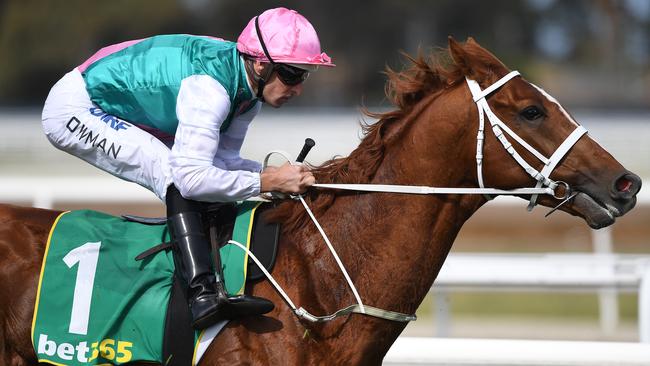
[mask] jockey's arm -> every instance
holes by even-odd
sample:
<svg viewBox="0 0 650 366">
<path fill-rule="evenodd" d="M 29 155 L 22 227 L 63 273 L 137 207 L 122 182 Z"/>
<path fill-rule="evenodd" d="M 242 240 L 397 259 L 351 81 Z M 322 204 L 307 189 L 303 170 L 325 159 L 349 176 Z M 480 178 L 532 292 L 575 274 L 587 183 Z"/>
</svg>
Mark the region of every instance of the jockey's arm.
<svg viewBox="0 0 650 366">
<path fill-rule="evenodd" d="M 289 163 L 279 168 L 270 166 L 262 172 L 262 168 L 261 163 L 251 160 L 240 158 L 240 151 L 249 125 L 261 108 L 261 103 L 258 102 L 255 106 L 248 111 L 234 118 L 228 130 L 222 134 L 217 158 L 221 157 L 229 170 L 243 170 L 257 172 L 261 172 L 261 188 L 262 192 L 275 191 L 280 191 L 284 193 L 297 193 L 302 192 L 310 185 L 314 183 L 313 178 L 306 167 L 292 167 Z"/>
<path fill-rule="evenodd" d="M 184 198 L 208 202 L 227 202 L 247 199 L 260 194 L 261 185 L 259 173 L 218 167 L 213 164 L 218 151 L 221 125 L 227 118 L 230 108 L 230 99 L 227 92 L 219 82 L 206 75 L 194 75 L 183 80 L 178 95 L 176 112 L 179 122 L 169 160 L 173 182 Z"/>
<path fill-rule="evenodd" d="M 248 127 L 261 108 L 262 102 L 257 102 L 250 110 L 238 116 L 234 117 L 227 131 L 221 134 L 219 144 L 218 154 L 215 158 L 221 160 L 226 166 L 228 170 L 242 170 L 254 172 L 262 172 L 262 165 L 258 162 L 240 157 L 240 151 L 246 135 Z"/>
<path fill-rule="evenodd" d="M 170 158 L 170 164 L 173 181 L 183 197 L 195 200 L 209 202 L 227 202 L 241 200 L 255 196 L 266 191 L 277 191 L 285 193 L 300 193 L 314 183 L 314 179 L 305 166 L 285 166 L 260 173 L 261 165 L 239 157 L 239 150 L 248 125 L 259 109 L 258 105 L 240 116 L 245 120 L 234 121 L 230 128 L 236 129 L 224 139 L 234 138 L 230 149 L 220 150 L 220 129 L 230 110 L 230 99 L 227 92 L 219 82 L 209 76 L 201 75 L 194 75 L 183 80 L 179 91 L 176 111 L 179 122 Z M 225 164 L 223 168 L 214 163 L 220 159 Z M 228 141 L 223 141 L 222 147 L 228 147 Z M 237 122 L 245 122 L 236 127 Z"/>
</svg>

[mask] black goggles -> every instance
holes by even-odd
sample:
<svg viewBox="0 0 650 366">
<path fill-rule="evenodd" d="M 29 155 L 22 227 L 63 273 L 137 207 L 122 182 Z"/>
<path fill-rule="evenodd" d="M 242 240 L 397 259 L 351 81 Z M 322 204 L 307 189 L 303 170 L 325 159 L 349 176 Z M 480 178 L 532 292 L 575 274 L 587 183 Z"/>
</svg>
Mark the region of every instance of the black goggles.
<svg viewBox="0 0 650 366">
<path fill-rule="evenodd" d="M 309 71 L 281 63 L 276 63 L 271 57 L 267 49 L 260 30 L 259 25 L 258 17 L 255 17 L 255 26 L 258 39 L 265 55 L 273 66 L 273 69 L 277 74 L 280 80 L 285 84 L 291 86 L 297 85 L 305 81 L 309 75 Z"/>
<path fill-rule="evenodd" d="M 285 64 L 279 63 L 274 63 L 273 68 L 276 72 L 280 80 L 285 84 L 289 86 L 294 86 L 299 84 L 305 81 L 309 75 L 309 71 Z"/>
</svg>

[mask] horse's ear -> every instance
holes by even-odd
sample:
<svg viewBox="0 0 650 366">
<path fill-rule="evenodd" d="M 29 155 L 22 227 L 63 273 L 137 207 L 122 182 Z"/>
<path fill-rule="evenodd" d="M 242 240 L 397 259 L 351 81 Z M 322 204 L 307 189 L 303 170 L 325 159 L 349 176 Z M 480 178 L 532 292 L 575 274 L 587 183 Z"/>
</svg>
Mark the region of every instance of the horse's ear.
<svg viewBox="0 0 650 366">
<path fill-rule="evenodd" d="M 461 44 L 450 36 L 449 39 L 449 48 L 451 56 L 463 75 L 478 82 L 495 77 L 495 72 L 504 74 L 509 71 L 497 58 L 488 51 L 482 47 L 470 36 L 465 43 Z"/>
<path fill-rule="evenodd" d="M 470 75 L 471 69 L 467 64 L 465 60 L 467 56 L 465 51 L 462 45 L 458 42 L 451 36 L 448 37 L 449 51 L 451 56 L 456 65 L 460 68 L 461 72 L 466 76 Z"/>
</svg>

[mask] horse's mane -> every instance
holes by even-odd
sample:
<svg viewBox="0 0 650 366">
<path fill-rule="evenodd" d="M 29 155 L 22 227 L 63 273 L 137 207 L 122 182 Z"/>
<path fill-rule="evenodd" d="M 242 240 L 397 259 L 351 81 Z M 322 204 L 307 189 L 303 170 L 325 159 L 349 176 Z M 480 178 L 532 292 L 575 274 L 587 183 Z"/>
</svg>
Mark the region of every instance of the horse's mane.
<svg viewBox="0 0 650 366">
<path fill-rule="evenodd" d="M 409 64 L 401 71 L 396 71 L 387 66 L 384 72 L 388 79 L 385 86 L 385 95 L 396 109 L 381 113 L 370 112 L 367 108 L 362 108 L 363 114 L 379 121 L 373 122 L 361 121 L 363 137 L 358 147 L 347 157 L 334 158 L 311 170 L 318 183 L 369 183 L 373 178 L 384 157 L 386 146 L 398 136 L 402 126 L 407 125 L 410 116 L 420 101 L 429 96 L 433 99 L 449 86 L 455 84 L 464 78 L 459 67 L 449 60 L 447 49 L 436 52 L 432 52 L 426 57 L 419 51 L 417 57 L 402 52 Z M 270 213 L 269 220 L 283 222 L 283 230 L 296 230 L 309 220 L 302 206 L 286 202 Z M 312 190 L 304 196 L 314 214 L 323 213 L 341 193 L 331 190 Z"/>
</svg>

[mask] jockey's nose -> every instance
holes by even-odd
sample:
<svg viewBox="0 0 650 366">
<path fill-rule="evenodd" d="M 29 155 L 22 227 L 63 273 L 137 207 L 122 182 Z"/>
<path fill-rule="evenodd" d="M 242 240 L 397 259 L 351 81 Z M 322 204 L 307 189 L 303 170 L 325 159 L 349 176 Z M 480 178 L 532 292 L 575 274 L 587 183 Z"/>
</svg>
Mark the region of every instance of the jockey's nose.
<svg viewBox="0 0 650 366">
<path fill-rule="evenodd" d="M 627 200 L 633 198 L 639 191 L 641 187 L 642 182 L 639 176 L 628 171 L 620 176 L 614 180 L 610 189 L 610 195 L 613 199 L 618 200 Z"/>
</svg>

